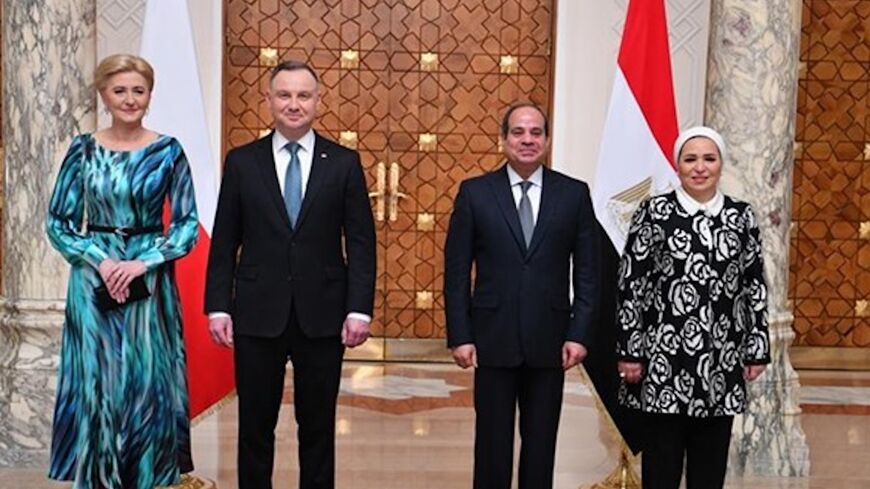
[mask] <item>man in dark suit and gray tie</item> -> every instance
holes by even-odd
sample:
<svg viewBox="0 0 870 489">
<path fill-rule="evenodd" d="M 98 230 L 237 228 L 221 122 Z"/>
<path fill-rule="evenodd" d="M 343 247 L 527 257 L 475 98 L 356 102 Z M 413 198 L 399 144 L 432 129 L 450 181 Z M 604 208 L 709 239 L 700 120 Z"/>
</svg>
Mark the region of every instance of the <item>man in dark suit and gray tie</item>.
<svg viewBox="0 0 870 489">
<path fill-rule="evenodd" d="M 272 72 L 266 99 L 276 127 L 268 136 L 230 151 L 226 158 L 213 231 L 208 268 L 205 308 L 210 318 L 209 330 L 215 342 L 234 349 L 239 415 L 238 479 L 240 489 L 271 489 L 276 425 L 284 386 L 285 367 L 288 357 L 292 360 L 295 416 L 298 425 L 300 489 L 334 489 L 334 431 L 336 406 L 344 348 L 362 344 L 368 336 L 373 305 L 376 268 L 374 224 L 359 154 L 324 138 L 312 130 L 319 99 L 319 84 L 316 73 L 306 64 L 291 61 L 277 65 Z"/>
<path fill-rule="evenodd" d="M 521 440 L 518 489 L 552 489 L 555 450 L 565 373 L 584 359 L 598 300 L 598 279 L 596 226 L 588 185 L 543 166 L 549 146 L 547 118 L 541 109 L 530 102 L 510 106 L 502 121 L 501 136 L 507 163 L 497 171 L 462 182 L 456 198 L 445 247 L 445 292 L 448 344 L 459 367 L 475 367 L 474 394 L 476 416 L 474 489 L 511 489 L 516 406 L 519 406 L 519 429 Z M 573 301 L 568 297 L 573 283 Z"/>
</svg>

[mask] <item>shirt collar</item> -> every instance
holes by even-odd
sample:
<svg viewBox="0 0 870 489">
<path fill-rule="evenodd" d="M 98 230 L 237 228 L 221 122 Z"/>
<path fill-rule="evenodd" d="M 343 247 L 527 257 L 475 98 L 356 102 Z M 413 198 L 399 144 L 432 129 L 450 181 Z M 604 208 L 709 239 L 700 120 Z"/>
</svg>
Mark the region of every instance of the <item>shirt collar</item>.
<svg viewBox="0 0 870 489">
<path fill-rule="evenodd" d="M 712 199 L 702 204 L 693 198 L 680 186 L 676 188 L 676 196 L 679 203 L 690 215 L 694 215 L 699 212 L 703 212 L 709 216 L 717 216 L 722 209 L 724 204 L 724 195 L 717 189 L 715 194 Z"/>
<path fill-rule="evenodd" d="M 533 186 L 542 187 L 543 166 L 539 166 L 532 174 L 528 179 L 533 185 Z M 507 171 L 509 179 L 510 184 L 512 187 L 522 182 L 523 180 L 509 164 L 505 166 L 507 166 Z"/>
<path fill-rule="evenodd" d="M 315 135 L 313 129 L 309 129 L 297 142 L 302 150 L 310 154 L 313 153 L 313 149 L 315 141 Z M 283 149 L 286 144 L 291 141 L 285 138 L 279 131 L 275 130 L 273 131 L 272 144 L 273 150 L 276 152 Z"/>
</svg>

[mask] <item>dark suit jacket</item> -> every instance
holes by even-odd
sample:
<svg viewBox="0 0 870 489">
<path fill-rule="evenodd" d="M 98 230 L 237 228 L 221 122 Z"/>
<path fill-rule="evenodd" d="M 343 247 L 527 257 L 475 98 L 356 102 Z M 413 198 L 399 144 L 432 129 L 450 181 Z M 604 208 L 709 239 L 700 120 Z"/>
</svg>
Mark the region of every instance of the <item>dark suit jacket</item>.
<svg viewBox="0 0 870 489">
<path fill-rule="evenodd" d="M 339 335 L 348 311 L 372 315 L 376 269 L 374 225 L 364 177 L 358 153 L 316 135 L 312 166 L 296 228 L 291 230 L 275 167 L 271 135 L 230 151 L 226 158 L 214 226 L 208 266 L 205 306 L 206 312 L 224 311 L 232 314 L 235 333 L 258 337 L 276 337 L 287 327 L 291 306 L 295 311 L 302 331 L 311 338 Z"/>
<path fill-rule="evenodd" d="M 561 348 L 566 339 L 587 344 L 591 333 L 598 296 L 598 245 L 595 220 L 588 187 L 585 183 L 544 167 L 541 202 L 534 232 L 528 250 L 524 242 L 516 206 L 505 165 L 498 171 L 464 181 L 460 186 L 450 223 L 445 251 L 445 292 L 448 344 L 451 348 L 468 342 L 476 345 L 479 366 L 510 367 L 525 364 L 534 367 L 557 367 L 561 365 Z M 573 280 L 574 304 L 569 300 L 569 285 Z M 472 291 L 472 264 L 475 271 Z"/>
</svg>

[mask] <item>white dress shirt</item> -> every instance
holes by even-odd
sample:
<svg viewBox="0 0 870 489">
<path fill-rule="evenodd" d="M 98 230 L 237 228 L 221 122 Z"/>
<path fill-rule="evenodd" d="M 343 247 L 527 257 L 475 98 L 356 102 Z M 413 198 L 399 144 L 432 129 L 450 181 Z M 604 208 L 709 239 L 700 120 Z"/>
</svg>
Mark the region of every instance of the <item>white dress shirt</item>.
<svg viewBox="0 0 870 489">
<path fill-rule="evenodd" d="M 275 130 L 272 137 L 272 149 L 279 186 L 283 197 L 285 190 L 285 175 L 290 162 L 291 156 L 289 149 L 285 147 L 289 140 L 282 135 L 279 131 Z M 304 198 L 312 166 L 315 141 L 315 135 L 311 129 L 297 141 L 301 147 L 296 151 L 300 163 L 302 191 L 301 196 Z M 346 319 L 358 319 L 370 323 L 372 318 L 367 314 L 356 312 L 349 312 Z M 208 316 L 211 319 L 222 317 L 232 317 L 227 312 L 210 312 Z"/>
<path fill-rule="evenodd" d="M 538 167 L 527 180 L 533 184 L 528 189 L 527 194 L 531 205 L 534 223 L 537 223 L 537 219 L 539 211 L 542 189 L 543 177 L 543 167 Z M 516 208 L 518 208 L 522 195 L 522 188 L 520 184 L 524 181 L 509 164 L 507 171 Z"/>
<path fill-rule="evenodd" d="M 283 196 L 285 193 L 285 176 L 291 157 L 290 150 L 284 146 L 289 142 L 278 130 L 273 132 L 272 143 L 272 149 L 279 186 Z M 303 137 L 296 141 L 300 146 L 297 152 L 300 164 L 302 191 L 301 196 L 304 199 L 306 189 L 312 166 L 315 138 L 313 130 L 309 130 Z"/>
</svg>

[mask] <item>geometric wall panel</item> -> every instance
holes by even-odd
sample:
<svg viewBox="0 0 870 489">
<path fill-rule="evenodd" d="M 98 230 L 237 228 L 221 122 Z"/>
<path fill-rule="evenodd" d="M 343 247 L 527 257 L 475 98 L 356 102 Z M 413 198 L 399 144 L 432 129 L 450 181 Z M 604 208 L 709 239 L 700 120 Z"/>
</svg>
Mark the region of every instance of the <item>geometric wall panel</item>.
<svg viewBox="0 0 870 489">
<path fill-rule="evenodd" d="M 870 114 L 867 95 L 870 84 L 870 46 L 867 42 L 865 31 L 870 22 L 870 1 L 843 1 L 803 0 L 798 107 L 796 126 L 797 153 L 795 163 L 789 293 L 794 305 L 796 345 L 834 347 L 870 347 L 870 314 L 866 305 L 870 295 L 870 240 L 860 229 L 870 227 L 870 162 L 868 158 Z"/>
</svg>

